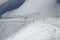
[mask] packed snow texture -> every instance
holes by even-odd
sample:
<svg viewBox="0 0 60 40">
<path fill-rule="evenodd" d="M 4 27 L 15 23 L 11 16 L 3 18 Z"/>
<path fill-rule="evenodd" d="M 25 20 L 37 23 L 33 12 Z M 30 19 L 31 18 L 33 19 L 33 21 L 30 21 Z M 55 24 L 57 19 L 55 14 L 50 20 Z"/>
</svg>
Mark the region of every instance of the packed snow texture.
<svg viewBox="0 0 60 40">
<path fill-rule="evenodd" d="M 58 0 L 26 0 L 24 4 L 19 8 L 15 10 L 4 13 L 4 15 L 2 15 L 2 19 L 0 19 L 0 40 L 60 40 L 60 34 L 59 36 L 60 32 L 60 4 L 56 4 L 56 1 Z M 39 21 L 37 23 L 34 21 Z"/>
<path fill-rule="evenodd" d="M 60 29 L 57 27 L 47 24 L 46 24 L 39 22 L 35 22 L 33 23 L 32 23 L 28 25 L 26 25 L 28 26 L 21 31 L 23 32 L 20 31 L 13 36 L 7 39 L 8 40 L 60 40 L 59 36 L 60 37 L 59 33 L 60 35 Z"/>
</svg>

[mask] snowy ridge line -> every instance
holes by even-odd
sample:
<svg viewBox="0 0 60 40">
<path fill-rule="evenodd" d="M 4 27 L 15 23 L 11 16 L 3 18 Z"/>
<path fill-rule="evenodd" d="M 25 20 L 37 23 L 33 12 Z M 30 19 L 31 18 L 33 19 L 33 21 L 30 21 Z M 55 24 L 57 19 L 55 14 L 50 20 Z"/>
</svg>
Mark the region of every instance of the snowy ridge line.
<svg viewBox="0 0 60 40">
<path fill-rule="evenodd" d="M 6 21 L 18 21 L 23 20 L 21 21 L 28 20 L 26 21 L 30 20 L 38 18 L 36 17 L 40 15 L 40 13 L 36 13 L 34 14 L 33 14 L 21 15 L 17 17 L 12 17 L 4 19 L 0 19 L 0 23 L 2 20 L 3 22 Z"/>
<path fill-rule="evenodd" d="M 2 19 L 7 19 L 18 18 L 22 18 L 29 17 L 27 18 L 32 17 L 39 16 L 40 14 L 40 12 L 34 12 L 36 13 L 29 14 L 17 15 L 9 16 L 11 17 L 1 18 Z"/>
</svg>

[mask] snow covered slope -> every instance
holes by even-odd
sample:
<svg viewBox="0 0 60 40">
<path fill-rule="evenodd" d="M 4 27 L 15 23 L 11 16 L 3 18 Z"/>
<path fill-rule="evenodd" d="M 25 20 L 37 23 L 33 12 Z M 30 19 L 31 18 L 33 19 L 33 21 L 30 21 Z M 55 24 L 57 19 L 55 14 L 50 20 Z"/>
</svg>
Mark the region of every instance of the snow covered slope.
<svg viewBox="0 0 60 40">
<path fill-rule="evenodd" d="M 14 16 L 12 19 L 12 17 L 5 19 L 0 19 L 0 31 L 1 29 L 0 33 L 1 31 L 0 35 L 0 39 L 3 40 L 8 38 L 17 32 L 21 29 L 29 26 L 25 26 L 32 22 L 34 23 L 34 21 L 39 21 L 40 23 L 53 25 L 54 27 L 58 27 L 60 30 L 60 18 L 48 17 L 44 17 L 40 16 L 40 13 L 33 13 L 35 14 L 23 15 L 19 16 L 15 18 Z M 47 25 L 46 24 L 46 26 L 47 26 Z M 2 30 L 3 30 L 3 31 L 2 32 Z M 5 37 L 5 35 L 6 35 L 6 36 Z"/>
<path fill-rule="evenodd" d="M 60 35 L 60 29 L 57 27 L 47 24 L 46 24 L 39 22 L 35 22 L 33 23 L 32 23 L 28 25 L 27 24 L 27 28 L 26 26 L 22 31 L 20 30 L 19 32 L 15 33 L 15 35 L 7 39 L 8 40 L 60 40 L 59 36 L 60 37 L 59 33 Z"/>
<path fill-rule="evenodd" d="M 56 12 L 57 8 L 55 5 L 56 5 L 56 0 L 26 0 L 24 4 L 19 8 L 15 10 L 11 11 L 8 12 L 3 15 L 2 18 L 9 17 L 15 17 L 26 14 L 30 14 L 38 12 L 42 12 L 40 13 L 44 16 L 48 15 L 53 16 L 51 15 L 55 16 L 55 14 L 57 11 Z"/>
<path fill-rule="evenodd" d="M 56 17 L 56 15 L 59 15 L 60 14 L 60 9 L 59 8 L 60 8 L 60 6 L 57 6 L 55 4 L 56 3 L 56 0 L 26 0 L 26 2 L 21 7 L 15 10 L 7 12 L 2 16 L 2 19 L 0 19 L 0 40 L 6 40 L 7 39 L 7 40 L 16 40 L 19 39 L 20 40 L 20 37 L 21 37 L 22 40 L 32 40 L 33 39 L 33 40 L 40 40 L 40 39 L 43 40 L 46 39 L 46 40 L 49 40 L 49 38 L 51 38 L 50 40 L 54 40 L 56 38 L 56 40 L 60 40 L 59 36 L 60 37 L 60 35 L 58 35 L 60 33 L 60 17 Z M 34 21 L 39 21 L 38 23 L 34 23 Z M 54 32 L 56 28 L 57 31 L 56 31 L 56 34 Z M 55 38 L 54 39 L 52 35 L 54 35 Z M 34 24 L 31 23 L 32 21 Z M 22 35 L 22 36 L 19 36 L 19 35 Z M 16 35 L 16 37 L 14 37 Z M 42 37 L 44 38 L 42 39 Z M 45 30 L 45 29 L 47 29 Z M 20 32 L 20 31 L 22 31 Z M 42 31 L 44 31 L 42 32 Z M 51 34 L 50 33 L 51 32 Z M 32 33 L 30 34 L 30 33 Z M 16 34 L 14 35 L 14 34 Z M 28 34 L 26 35 L 26 34 Z M 22 37 L 24 37 L 22 38 Z M 47 37 L 49 37 L 47 38 Z M 59 8 L 58 7 L 59 7 Z M 30 23 L 31 23 L 31 24 Z M 30 25 L 29 25 L 30 24 Z M 37 27 L 38 26 L 38 27 Z M 31 29 L 32 29 L 32 30 Z M 31 30 L 31 31 L 30 31 Z M 48 30 L 48 31 L 47 31 Z M 25 33 L 25 34 L 24 33 Z M 42 34 L 42 35 L 41 35 Z M 44 36 L 44 37 L 43 36 Z M 40 38 L 41 37 L 41 38 Z M 7 38 L 8 38 L 8 39 Z M 12 39 L 13 38 L 13 39 Z M 35 39 L 36 38 L 36 39 Z"/>
<path fill-rule="evenodd" d="M 60 29 L 60 19 L 59 18 L 49 18 L 48 16 L 47 18 L 40 18 L 40 19 L 38 18 L 39 16 L 37 16 L 37 18 L 36 18 L 36 15 L 33 15 L 33 16 L 31 15 L 29 16 L 29 15 L 18 18 L 10 18 L 10 19 L 0 19 L 0 32 L 2 32 L 0 33 L 0 40 L 4 40 L 14 35 L 13 34 L 17 33 L 18 31 L 21 31 L 22 32 L 25 31 L 27 29 L 28 30 L 30 25 L 32 25 L 32 24 L 30 24 L 31 22 L 34 23 L 35 21 L 39 21 L 41 23 L 33 24 L 34 25 L 40 24 L 39 26 L 41 25 L 42 26 L 46 24 L 46 27 L 49 24 L 49 25 L 52 25 L 52 27 L 55 27 Z M 30 24 L 29 26 L 26 25 Z M 42 22 L 43 24 L 41 24 Z M 21 31 L 23 29 L 23 31 Z M 49 27 L 50 28 L 50 26 Z M 26 28 L 26 29 L 25 28 Z M 47 28 L 48 29 L 48 28 Z M 21 34 L 22 34 L 22 33 Z"/>
</svg>

